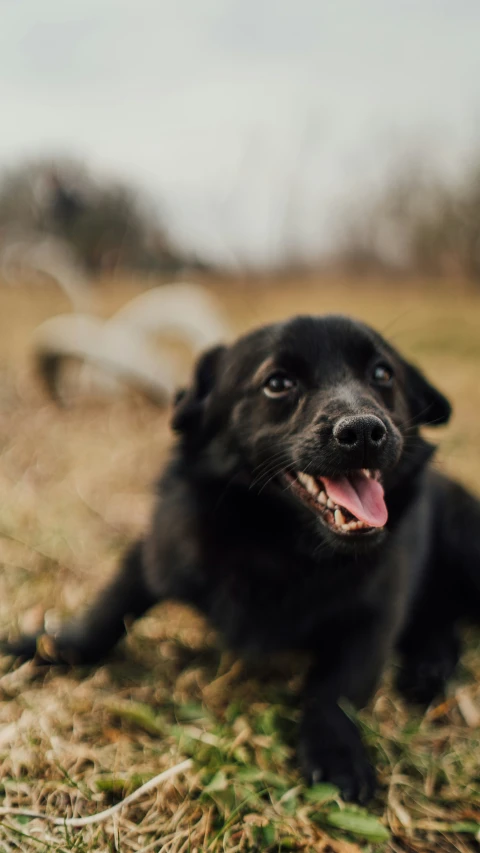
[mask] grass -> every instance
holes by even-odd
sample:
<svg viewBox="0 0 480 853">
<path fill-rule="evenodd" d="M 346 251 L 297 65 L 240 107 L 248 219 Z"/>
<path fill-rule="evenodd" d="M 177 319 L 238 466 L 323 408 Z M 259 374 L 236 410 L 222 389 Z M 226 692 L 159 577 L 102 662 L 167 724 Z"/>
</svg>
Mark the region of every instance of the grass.
<svg viewBox="0 0 480 853">
<path fill-rule="evenodd" d="M 0 781 L 3 804 L 65 816 L 91 814 L 109 806 L 162 770 L 192 755 L 194 768 L 132 804 L 113 820 L 81 829 L 54 828 L 38 820 L 5 818 L 0 825 L 0 851 L 167 851 L 171 853 L 302 850 L 347 853 L 357 851 L 474 851 L 480 826 L 480 656 L 472 633 L 456 681 L 446 702 L 421 717 L 405 705 L 390 687 L 391 672 L 360 720 L 383 787 L 367 813 L 344 805 L 329 785 L 306 791 L 295 768 L 294 747 L 298 711 L 293 697 L 299 678 L 293 662 L 283 660 L 271 674 L 245 672 L 239 662 L 216 653 L 215 638 L 200 618 L 186 610 L 171 606 L 159 608 L 135 627 L 114 659 L 94 670 L 46 671 L 27 666 L 12 671 L 0 660 Z M 51 622 L 86 605 L 113 570 L 125 544 L 148 525 L 152 483 L 169 447 L 168 413 L 127 399 L 57 410 L 45 399 L 31 370 L 29 348 L 30 333 L 42 319 L 69 306 L 53 289 L 0 290 L 0 633 L 36 627 L 46 614 Z M 251 286 L 213 285 L 238 330 L 296 312 L 345 311 L 370 321 L 417 361 L 455 402 L 453 425 L 435 435 L 442 442 L 438 463 L 475 489 L 480 474 L 478 361 L 480 354 L 480 299 L 466 292 L 372 284 L 368 287 L 332 278 L 322 282 L 271 284 L 259 291 Z M 101 308 L 107 315 L 139 287 L 125 281 L 101 292 Z"/>
</svg>

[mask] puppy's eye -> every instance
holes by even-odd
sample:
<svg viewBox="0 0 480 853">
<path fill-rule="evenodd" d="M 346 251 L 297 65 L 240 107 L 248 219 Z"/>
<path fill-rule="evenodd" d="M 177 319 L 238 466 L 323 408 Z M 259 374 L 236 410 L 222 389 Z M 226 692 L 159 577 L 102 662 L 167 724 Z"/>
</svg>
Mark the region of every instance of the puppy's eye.
<svg viewBox="0 0 480 853">
<path fill-rule="evenodd" d="M 279 398 L 287 396 L 296 386 L 296 381 L 285 373 L 281 371 L 276 372 L 271 374 L 264 383 L 263 388 L 265 395 L 271 398 Z"/>
<path fill-rule="evenodd" d="M 392 368 L 388 364 L 384 363 L 379 363 L 373 368 L 372 375 L 373 381 L 380 386 L 390 386 L 392 383 L 394 374 Z"/>
</svg>

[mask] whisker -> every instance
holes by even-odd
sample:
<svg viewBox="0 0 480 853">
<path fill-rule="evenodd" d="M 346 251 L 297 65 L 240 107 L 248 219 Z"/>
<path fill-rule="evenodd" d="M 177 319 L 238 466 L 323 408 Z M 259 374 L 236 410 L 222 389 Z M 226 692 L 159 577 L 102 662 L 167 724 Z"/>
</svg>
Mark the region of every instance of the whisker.
<svg viewBox="0 0 480 853">
<path fill-rule="evenodd" d="M 438 419 L 434 419 L 426 422 L 419 422 L 419 418 L 430 408 L 430 404 L 421 410 L 421 411 L 411 418 L 396 425 L 400 428 L 406 428 L 411 425 L 422 426 L 434 425 L 438 423 Z"/>
<path fill-rule="evenodd" d="M 285 462 L 276 466 L 271 467 L 253 480 L 249 487 L 250 489 L 258 486 L 263 483 L 261 481 L 269 482 L 274 478 L 283 472 L 290 469 L 290 468 L 294 469 L 294 465 L 289 460 L 285 460 Z"/>
<path fill-rule="evenodd" d="M 278 469 L 279 473 L 282 469 L 283 463 L 292 463 L 290 451 L 283 451 L 274 455 L 260 465 L 255 468 L 252 473 L 260 469 L 261 469 L 257 475 L 252 481 L 251 486 L 255 485 L 270 474 L 273 470 Z"/>
<path fill-rule="evenodd" d="M 294 471 L 294 465 L 291 465 L 286 468 L 281 469 L 273 473 L 273 474 L 263 485 L 259 491 L 259 495 L 266 487 L 277 475 L 283 471 L 288 471 L 289 469 L 293 469 Z"/>
</svg>

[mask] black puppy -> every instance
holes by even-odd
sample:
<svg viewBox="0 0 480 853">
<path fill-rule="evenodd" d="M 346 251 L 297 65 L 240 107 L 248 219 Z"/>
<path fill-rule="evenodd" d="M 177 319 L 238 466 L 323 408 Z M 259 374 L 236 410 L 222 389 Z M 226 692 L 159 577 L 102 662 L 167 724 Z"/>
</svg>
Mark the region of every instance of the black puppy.
<svg viewBox="0 0 480 853">
<path fill-rule="evenodd" d="M 366 799 L 374 792 L 374 776 L 356 727 L 338 704 L 343 698 L 360 708 L 369 700 L 391 652 L 398 649 L 402 663 L 400 686 L 409 697 L 428 703 L 441 691 L 459 659 L 458 624 L 461 618 L 479 616 L 480 506 L 464 489 L 433 471 L 428 464 L 434 449 L 418 434 L 421 424 L 446 424 L 450 414 L 449 402 L 371 328 L 342 316 L 299 317 L 254 331 L 231 346 L 208 351 L 199 361 L 191 387 L 177 397 L 172 427 L 180 435 L 158 487 L 158 501 L 148 537 L 132 547 L 115 579 L 83 618 L 65 627 L 56 636 L 26 637 L 8 648 L 17 654 L 78 663 L 98 661 L 123 636 L 127 620 L 140 617 L 150 606 L 167 598 L 185 602 L 204 612 L 231 647 L 243 655 L 268 655 L 279 650 L 302 650 L 311 653 L 312 663 L 306 678 L 299 741 L 299 758 L 308 781 L 326 779 L 340 786 L 345 798 Z"/>
</svg>

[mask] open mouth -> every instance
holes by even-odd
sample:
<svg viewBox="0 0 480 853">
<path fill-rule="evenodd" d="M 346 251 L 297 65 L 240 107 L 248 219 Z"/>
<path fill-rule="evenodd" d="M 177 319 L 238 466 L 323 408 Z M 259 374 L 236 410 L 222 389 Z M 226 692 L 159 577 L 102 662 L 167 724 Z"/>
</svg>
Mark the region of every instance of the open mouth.
<svg viewBox="0 0 480 853">
<path fill-rule="evenodd" d="M 335 478 L 318 476 L 314 477 L 302 471 L 291 473 L 285 472 L 286 479 L 298 498 L 317 514 L 330 529 L 341 535 L 373 532 L 384 527 L 389 518 L 379 471 L 366 469 L 359 469 L 341 475 Z"/>
</svg>

